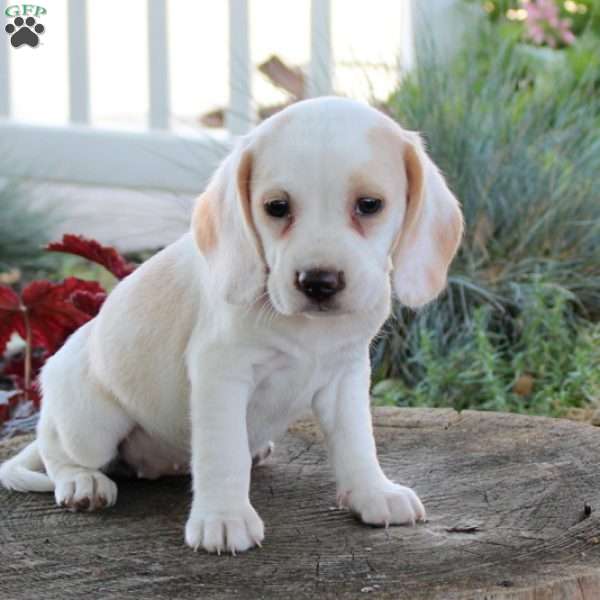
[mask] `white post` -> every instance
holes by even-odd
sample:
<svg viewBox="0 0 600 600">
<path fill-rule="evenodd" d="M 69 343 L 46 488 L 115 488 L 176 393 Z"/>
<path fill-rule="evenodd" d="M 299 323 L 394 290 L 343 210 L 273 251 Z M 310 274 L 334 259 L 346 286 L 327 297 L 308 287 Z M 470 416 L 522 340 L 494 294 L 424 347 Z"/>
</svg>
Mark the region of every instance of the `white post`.
<svg viewBox="0 0 600 600">
<path fill-rule="evenodd" d="M 331 94 L 333 89 L 332 82 L 332 58 L 331 35 L 331 11 L 330 0 L 311 0 L 311 55 L 308 85 L 308 96 L 313 97 Z"/>
<path fill-rule="evenodd" d="M 10 69 L 9 46 L 9 35 L 2 35 L 3 40 L 0 40 L 0 118 L 10 116 Z M 5 8 L 8 3 L 8 1 L 0 0 L 0 10 L 3 16 Z"/>
<path fill-rule="evenodd" d="M 253 123 L 251 72 L 250 41 L 248 0 L 229 0 L 229 106 L 226 116 L 226 128 L 234 135 L 246 133 Z"/>
<path fill-rule="evenodd" d="M 421 1 L 411 0 L 411 6 L 413 37 L 417 60 L 419 51 L 434 51 L 440 59 L 449 60 L 459 46 L 464 33 L 474 26 L 482 11 L 478 6 L 469 5 L 455 0 L 433 0 Z"/>
<path fill-rule="evenodd" d="M 402 3 L 402 7 L 400 29 L 400 40 L 397 65 L 398 64 L 399 79 L 402 79 L 406 73 L 413 69 L 415 65 L 415 27 L 413 15 L 414 6 L 412 0 L 407 0 Z"/>
<path fill-rule="evenodd" d="M 68 45 L 69 67 L 69 107 L 70 121 L 74 123 L 89 124 L 90 120 L 88 61 L 87 26 L 87 0 L 68 0 Z"/>
<path fill-rule="evenodd" d="M 148 0 L 148 25 L 149 65 L 149 127 L 155 129 L 169 129 L 169 76 L 167 30 L 167 13 L 165 0 Z"/>
</svg>

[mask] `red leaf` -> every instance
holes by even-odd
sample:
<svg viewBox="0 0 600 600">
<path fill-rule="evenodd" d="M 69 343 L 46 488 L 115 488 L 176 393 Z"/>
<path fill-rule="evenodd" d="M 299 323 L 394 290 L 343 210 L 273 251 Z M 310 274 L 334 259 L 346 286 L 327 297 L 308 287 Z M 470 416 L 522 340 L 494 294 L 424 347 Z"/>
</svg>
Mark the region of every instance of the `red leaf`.
<svg viewBox="0 0 600 600">
<path fill-rule="evenodd" d="M 42 347 L 52 354 L 62 345 L 69 335 L 82 325 L 91 319 L 90 315 L 79 309 L 72 303 L 71 298 L 78 291 L 84 291 L 94 294 L 103 292 L 102 288 L 97 282 L 85 281 L 71 277 L 58 284 L 43 280 L 31 282 L 22 292 L 22 303 L 26 307 L 32 336 L 32 345 Z M 24 319 L 16 323 L 16 331 L 26 340 L 26 328 Z"/>
<path fill-rule="evenodd" d="M 30 387 L 27 389 L 25 378 L 25 353 L 19 353 L 6 362 L 2 371 L 2 376 L 7 376 L 11 378 L 15 387 L 15 393 L 8 398 L 9 412 L 14 410 L 18 405 L 26 399 L 31 400 L 36 409 L 40 409 L 41 399 L 41 391 L 39 383 L 39 374 L 48 357 L 47 353 L 40 351 L 36 351 L 32 353 L 31 362 L 31 380 Z"/>
<path fill-rule="evenodd" d="M 136 266 L 128 262 L 119 254 L 115 248 L 102 245 L 96 241 L 80 236 L 69 234 L 65 234 L 61 242 L 55 242 L 48 245 L 47 250 L 56 252 L 60 252 L 77 255 L 92 261 L 104 267 L 119 279 L 123 279 L 128 275 L 135 270 Z"/>
<path fill-rule="evenodd" d="M 24 323 L 23 318 L 23 311 L 19 297 L 10 287 L 4 286 L 0 286 L 0 357 L 4 353 L 6 346 L 12 335 L 17 329 L 18 323 Z"/>
<path fill-rule="evenodd" d="M 0 424 L 4 423 L 6 421 L 10 418 L 10 407 L 8 403 L 4 403 L 0 404 Z"/>
<path fill-rule="evenodd" d="M 95 293 L 81 290 L 76 292 L 71 296 L 71 300 L 75 307 L 85 313 L 93 317 L 97 315 L 105 300 L 107 295 L 104 291 Z"/>
<path fill-rule="evenodd" d="M 37 378 L 32 384 L 30 388 L 26 394 L 26 398 L 33 402 L 34 408 L 39 409 L 41 405 L 41 399 L 42 401 L 40 388 Z M 25 395 L 25 390 L 23 391 L 24 395 Z"/>
<path fill-rule="evenodd" d="M 3 411 L 4 419 L 5 421 L 12 417 L 15 411 L 19 405 L 29 399 L 33 404 L 35 408 L 39 410 L 41 403 L 41 398 L 37 384 L 37 383 L 32 385 L 27 395 L 24 390 L 18 390 L 8 398 L 8 403 L 5 405 L 0 405 L 0 407 L 6 406 L 8 410 Z M 0 416 L 0 423 L 2 422 L 2 418 Z"/>
<path fill-rule="evenodd" d="M 10 378 L 13 382 L 16 388 L 21 390 L 25 389 L 25 353 L 22 352 L 10 358 L 5 364 L 2 370 L 2 375 Z M 31 376 L 33 382 L 38 376 L 40 371 L 48 357 L 46 353 L 42 351 L 36 351 L 32 353 L 31 362 Z"/>
</svg>

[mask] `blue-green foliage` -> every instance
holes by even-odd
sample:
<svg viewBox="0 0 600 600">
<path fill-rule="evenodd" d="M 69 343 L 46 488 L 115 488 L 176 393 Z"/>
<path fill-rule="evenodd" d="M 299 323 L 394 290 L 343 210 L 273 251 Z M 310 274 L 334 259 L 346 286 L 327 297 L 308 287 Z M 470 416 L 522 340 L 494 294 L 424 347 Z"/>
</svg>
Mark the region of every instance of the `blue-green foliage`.
<svg viewBox="0 0 600 600">
<path fill-rule="evenodd" d="M 56 222 L 56 217 L 45 212 L 31 209 L 27 200 L 25 191 L 16 185 L 10 184 L 5 184 L 0 189 L 0 273 L 17 268 L 33 275 L 39 271 L 45 271 L 53 266 L 56 261 L 48 260 L 43 250 L 43 245 L 48 242 L 53 234 L 52 230 Z"/>
<path fill-rule="evenodd" d="M 563 61 L 545 65 L 492 27 L 485 27 L 466 40 L 465 47 L 450 63 L 439 62 L 431 48 L 422 53 L 419 65 L 388 102 L 391 112 L 405 127 L 421 131 L 433 160 L 439 165 L 462 204 L 466 220 L 466 236 L 452 269 L 448 291 L 436 302 L 416 315 L 401 308 L 374 345 L 375 394 L 381 401 L 405 404 L 470 407 L 558 414 L 567 406 L 579 406 L 599 398 L 598 382 L 600 294 L 600 95 L 595 92 L 594 77 L 574 77 Z M 525 375 L 532 390 L 516 394 L 512 389 Z"/>
</svg>

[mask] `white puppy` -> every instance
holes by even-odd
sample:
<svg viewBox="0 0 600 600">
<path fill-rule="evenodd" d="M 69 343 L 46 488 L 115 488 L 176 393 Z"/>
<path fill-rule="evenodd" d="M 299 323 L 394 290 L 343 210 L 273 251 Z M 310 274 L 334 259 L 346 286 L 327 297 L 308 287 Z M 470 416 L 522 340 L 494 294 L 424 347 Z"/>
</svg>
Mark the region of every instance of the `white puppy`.
<svg viewBox="0 0 600 600">
<path fill-rule="evenodd" d="M 157 254 L 116 287 L 97 318 L 78 330 L 44 368 L 41 377 L 43 400 L 36 441 L 0 467 L 0 480 L 8 489 L 55 492 L 56 503 L 77 511 L 114 505 L 118 488 L 107 475 L 116 456 L 131 465 L 141 478 L 190 470 L 193 477 L 193 503 L 185 531 L 186 543 L 194 549 L 243 551 L 263 541 L 264 525 L 248 499 L 252 457 L 264 457 L 293 420 L 312 407 L 322 427 L 335 473 L 339 500 L 367 523 L 379 525 L 413 523 L 426 515 L 416 493 L 387 479 L 378 463 L 369 410 L 369 343 L 389 315 L 391 287 L 402 303 L 415 308 L 433 299 L 445 286 L 447 270 L 461 239 L 462 219 L 458 204 L 417 137 L 371 107 L 346 99 L 324 98 L 299 103 L 269 119 L 244 138 L 222 164 L 196 206 L 191 233 Z"/>
</svg>

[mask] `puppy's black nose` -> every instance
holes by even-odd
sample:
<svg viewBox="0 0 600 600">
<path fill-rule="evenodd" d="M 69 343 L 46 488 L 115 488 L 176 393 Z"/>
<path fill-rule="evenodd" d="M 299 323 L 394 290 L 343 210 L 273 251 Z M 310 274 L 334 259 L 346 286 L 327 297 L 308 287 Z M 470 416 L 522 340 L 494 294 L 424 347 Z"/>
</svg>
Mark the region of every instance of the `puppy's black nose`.
<svg viewBox="0 0 600 600">
<path fill-rule="evenodd" d="M 316 269 L 303 271 L 296 274 L 296 286 L 309 298 L 318 302 L 322 302 L 328 300 L 345 287 L 344 274 L 342 271 L 332 271 Z"/>
</svg>

